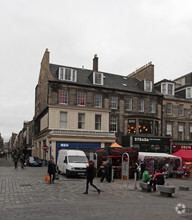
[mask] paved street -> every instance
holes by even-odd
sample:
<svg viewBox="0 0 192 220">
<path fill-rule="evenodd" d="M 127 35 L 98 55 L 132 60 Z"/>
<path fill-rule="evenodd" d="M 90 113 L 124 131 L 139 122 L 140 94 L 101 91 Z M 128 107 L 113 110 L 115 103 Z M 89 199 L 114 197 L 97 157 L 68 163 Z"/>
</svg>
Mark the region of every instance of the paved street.
<svg viewBox="0 0 192 220">
<path fill-rule="evenodd" d="M 134 181 L 130 179 L 128 188 L 126 182 L 122 184 L 121 180 L 116 180 L 112 183 L 108 183 L 106 182 L 100 183 L 99 178 L 95 178 L 94 182 L 102 191 L 100 195 L 92 188 L 90 187 L 88 195 L 81 194 L 85 191 L 85 186 L 86 180 L 74 178 L 67 179 L 65 176 L 61 175 L 59 180 L 55 181 L 55 184 L 49 184 L 44 181 L 44 177 L 48 167 L 27 167 L 23 170 L 19 167 L 18 169 L 14 169 L 12 160 L 8 159 L 0 158 L 0 219 L 36 219 L 74 219 L 132 219 L 140 220 L 145 219 L 192 219 L 192 179 L 166 179 L 166 183 L 176 186 L 176 192 L 172 198 L 160 196 L 159 192 L 152 192 L 150 193 L 142 192 L 139 187 L 134 191 Z M 174 208 L 179 204 L 185 204 L 185 213 L 179 215 Z M 190 186 L 190 191 L 183 191 L 179 190 L 179 185 Z"/>
</svg>

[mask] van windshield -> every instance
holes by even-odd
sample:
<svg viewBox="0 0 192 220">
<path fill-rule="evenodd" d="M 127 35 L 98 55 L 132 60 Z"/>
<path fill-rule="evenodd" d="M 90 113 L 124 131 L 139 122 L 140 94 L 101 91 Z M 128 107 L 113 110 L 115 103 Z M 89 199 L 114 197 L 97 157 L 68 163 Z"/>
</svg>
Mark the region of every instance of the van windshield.
<svg viewBox="0 0 192 220">
<path fill-rule="evenodd" d="M 83 156 L 68 156 L 69 159 L 69 163 L 87 163 L 88 162 L 87 157 Z"/>
</svg>

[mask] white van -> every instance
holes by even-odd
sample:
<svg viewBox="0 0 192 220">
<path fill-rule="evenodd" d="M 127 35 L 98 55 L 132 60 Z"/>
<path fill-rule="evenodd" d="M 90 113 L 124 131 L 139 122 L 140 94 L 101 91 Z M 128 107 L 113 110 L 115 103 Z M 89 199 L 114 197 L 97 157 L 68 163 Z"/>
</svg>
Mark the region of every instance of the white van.
<svg viewBox="0 0 192 220">
<path fill-rule="evenodd" d="M 86 169 L 88 165 L 88 160 L 84 152 L 80 150 L 70 150 L 62 149 L 64 150 L 60 150 L 59 153 L 57 163 L 57 167 L 58 173 L 62 173 L 66 174 L 66 177 L 75 176 L 81 176 L 86 174 Z"/>
</svg>

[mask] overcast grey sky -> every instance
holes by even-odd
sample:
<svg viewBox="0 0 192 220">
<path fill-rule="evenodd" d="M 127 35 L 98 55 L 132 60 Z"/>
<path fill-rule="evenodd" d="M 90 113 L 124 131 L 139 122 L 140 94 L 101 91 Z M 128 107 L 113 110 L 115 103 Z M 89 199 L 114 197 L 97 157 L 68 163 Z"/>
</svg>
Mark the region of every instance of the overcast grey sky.
<svg viewBox="0 0 192 220">
<path fill-rule="evenodd" d="M 31 1 L 23 0 L 1 0 L 0 7 L 0 27 L 1 32 L 0 49 L 0 59 L 1 63 L 0 72 L 0 101 L 1 105 L 0 110 L 0 132 L 5 140 L 8 140 L 12 132 L 19 133 L 23 126 L 24 121 L 32 120 L 34 113 L 34 97 L 35 87 L 38 81 L 41 60 L 46 48 L 50 50 L 50 62 L 52 63 L 79 67 L 83 66 L 88 69 L 92 68 L 92 61 L 94 54 L 98 54 L 99 60 L 99 70 L 111 73 L 126 75 L 132 72 L 151 61 L 155 66 L 155 82 L 165 79 L 174 79 L 192 71 L 192 45 L 191 41 L 192 37 L 192 0 L 118 0 L 53 0 L 35 0 Z"/>
</svg>

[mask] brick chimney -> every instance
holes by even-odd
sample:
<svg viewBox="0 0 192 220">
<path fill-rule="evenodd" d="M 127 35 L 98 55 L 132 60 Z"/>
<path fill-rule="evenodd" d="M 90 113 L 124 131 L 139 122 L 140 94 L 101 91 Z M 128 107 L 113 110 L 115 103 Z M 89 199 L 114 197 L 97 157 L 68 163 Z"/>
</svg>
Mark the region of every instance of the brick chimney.
<svg viewBox="0 0 192 220">
<path fill-rule="evenodd" d="M 93 64 L 93 71 L 98 72 L 98 59 L 97 54 L 94 55 Z"/>
</svg>

